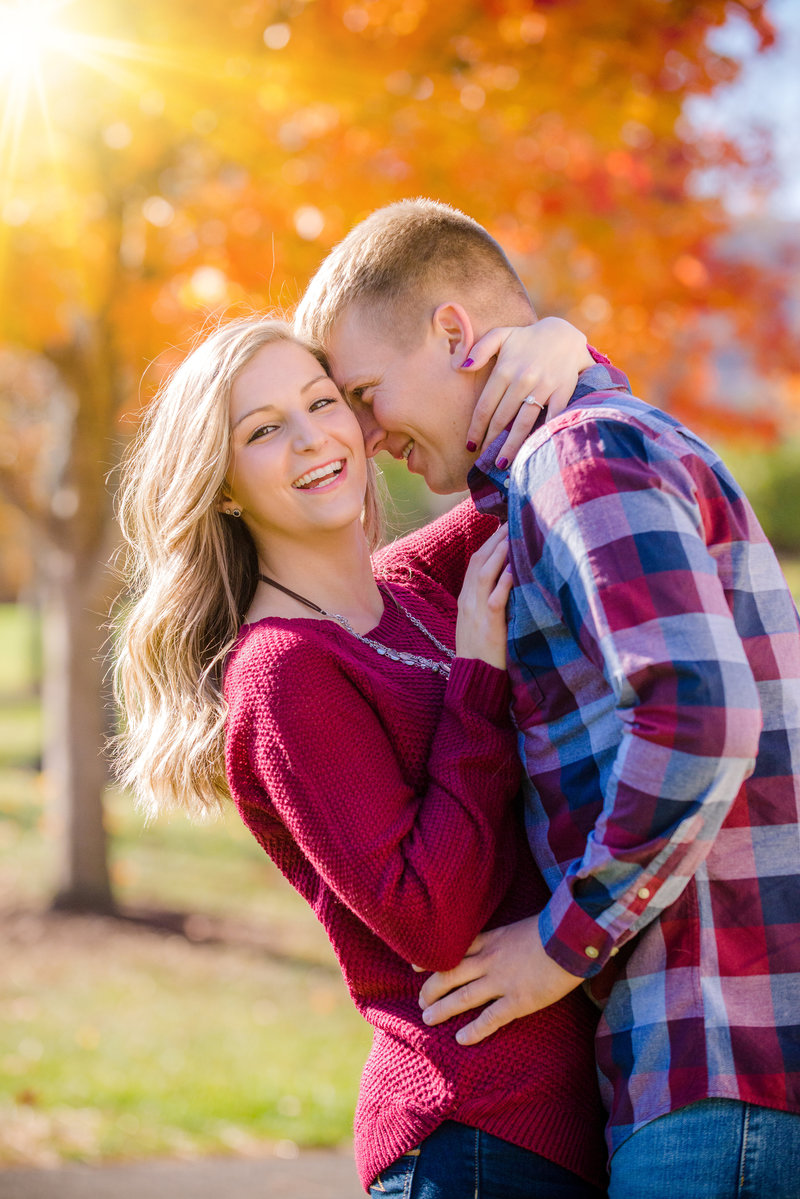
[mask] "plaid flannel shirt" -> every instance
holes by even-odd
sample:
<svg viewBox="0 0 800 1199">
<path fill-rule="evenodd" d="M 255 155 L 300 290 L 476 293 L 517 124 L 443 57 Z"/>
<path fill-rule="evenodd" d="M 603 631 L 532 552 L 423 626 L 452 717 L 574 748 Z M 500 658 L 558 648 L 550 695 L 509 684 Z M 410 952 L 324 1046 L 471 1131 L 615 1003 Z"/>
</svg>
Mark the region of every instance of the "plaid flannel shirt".
<svg viewBox="0 0 800 1199">
<path fill-rule="evenodd" d="M 514 586 L 510 605 L 509 662 L 520 751 L 528 774 L 526 815 L 530 846 L 553 894 L 539 921 L 546 952 L 565 968 L 582 977 L 603 1009 L 596 1045 L 601 1086 L 608 1111 L 610 1152 L 642 1124 L 690 1102 L 715 1095 L 800 1113 L 800 620 L 780 567 L 742 491 L 710 448 L 668 415 L 631 396 L 626 377 L 611 366 L 598 365 L 585 372 L 565 414 L 534 431 L 509 473 L 496 471 L 492 447 L 475 464 L 469 482 L 477 508 L 508 517 Z"/>
</svg>

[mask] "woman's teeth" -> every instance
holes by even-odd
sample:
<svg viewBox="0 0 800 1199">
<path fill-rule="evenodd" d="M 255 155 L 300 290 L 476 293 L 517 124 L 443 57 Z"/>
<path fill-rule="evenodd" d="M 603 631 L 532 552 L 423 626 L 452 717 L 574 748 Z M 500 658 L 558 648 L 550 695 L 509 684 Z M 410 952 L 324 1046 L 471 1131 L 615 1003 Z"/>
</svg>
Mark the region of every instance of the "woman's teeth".
<svg viewBox="0 0 800 1199">
<path fill-rule="evenodd" d="M 408 461 L 409 456 L 411 452 L 414 447 L 414 442 L 412 438 L 405 447 L 402 452 L 402 456 L 405 461 Z"/>
<path fill-rule="evenodd" d="M 324 484 L 331 481 L 344 469 L 344 461 L 340 460 L 325 465 L 310 471 L 303 475 L 293 482 L 292 487 L 299 489 L 306 489 Z"/>
</svg>

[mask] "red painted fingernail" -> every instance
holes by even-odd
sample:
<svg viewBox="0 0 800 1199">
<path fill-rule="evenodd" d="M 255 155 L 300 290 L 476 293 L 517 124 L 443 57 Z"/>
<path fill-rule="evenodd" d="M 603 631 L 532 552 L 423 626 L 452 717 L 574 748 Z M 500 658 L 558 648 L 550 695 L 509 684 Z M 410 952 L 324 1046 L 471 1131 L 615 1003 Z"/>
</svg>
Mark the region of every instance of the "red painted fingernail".
<svg viewBox="0 0 800 1199">
<path fill-rule="evenodd" d="M 501 457 L 496 461 L 496 465 L 498 469 L 503 470 L 507 468 L 509 460 L 505 457 Z"/>
<path fill-rule="evenodd" d="M 472 440 L 467 440 L 466 447 L 469 453 L 475 452 L 477 448 L 476 444 Z"/>
<path fill-rule="evenodd" d="M 459 369 L 464 369 L 474 365 L 474 361 L 471 357 L 467 357 L 462 363 Z"/>
</svg>

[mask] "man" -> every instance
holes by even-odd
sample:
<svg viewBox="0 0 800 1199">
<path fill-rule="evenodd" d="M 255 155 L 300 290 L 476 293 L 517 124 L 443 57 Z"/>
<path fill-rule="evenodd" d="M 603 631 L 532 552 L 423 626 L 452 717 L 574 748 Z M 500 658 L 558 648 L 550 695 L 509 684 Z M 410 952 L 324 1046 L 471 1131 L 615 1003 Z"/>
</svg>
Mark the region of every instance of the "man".
<svg viewBox="0 0 800 1199">
<path fill-rule="evenodd" d="M 487 374 L 460 370 L 475 341 L 497 324 L 527 325 L 536 319 L 527 294 L 499 247 L 479 225 L 444 205 L 410 200 L 372 213 L 327 257 L 301 303 L 297 321 L 327 344 L 335 377 L 357 404 L 370 454 L 386 448 L 441 493 L 470 487 L 477 506 L 508 516 L 514 587 L 510 608 L 509 663 L 521 752 L 528 776 L 527 819 L 531 849 L 554 894 L 539 918 L 481 935 L 460 967 L 426 982 L 420 999 L 430 1023 L 488 1004 L 458 1038 L 472 1044 L 512 1018 L 545 1007 L 585 980 L 604 1007 L 597 1040 L 598 1071 L 608 1109 L 612 1199 L 752 1195 L 798 1196 L 800 1185 L 800 621 L 776 559 L 741 491 L 712 451 L 673 419 L 632 397 L 623 374 L 600 362 L 583 373 L 566 413 L 533 432 L 510 472 L 498 468 L 496 444 L 478 457 L 466 443 L 475 397 Z"/>
</svg>

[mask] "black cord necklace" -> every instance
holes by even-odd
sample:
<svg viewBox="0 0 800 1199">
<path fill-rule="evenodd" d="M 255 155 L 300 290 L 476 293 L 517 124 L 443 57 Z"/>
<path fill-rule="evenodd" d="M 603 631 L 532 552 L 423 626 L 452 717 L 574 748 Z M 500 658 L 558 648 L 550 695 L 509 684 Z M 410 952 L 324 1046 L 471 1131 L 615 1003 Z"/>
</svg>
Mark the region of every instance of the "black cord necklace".
<svg viewBox="0 0 800 1199">
<path fill-rule="evenodd" d="M 380 655 L 407 665 L 413 665 L 446 676 L 450 673 L 450 662 L 455 656 L 454 651 L 440 641 L 414 616 L 398 601 L 391 591 L 388 591 L 389 596 L 411 624 L 418 629 L 449 659 L 443 662 L 393 648 L 356 632 L 347 618 L 339 614 L 328 612 L 317 604 L 266 575 L 259 573 L 258 578 L 265 583 L 279 590 L 295 600 L 327 618 L 335 621 L 358 640 L 376 650 Z M 383 596 L 384 591 L 379 587 Z"/>
</svg>

